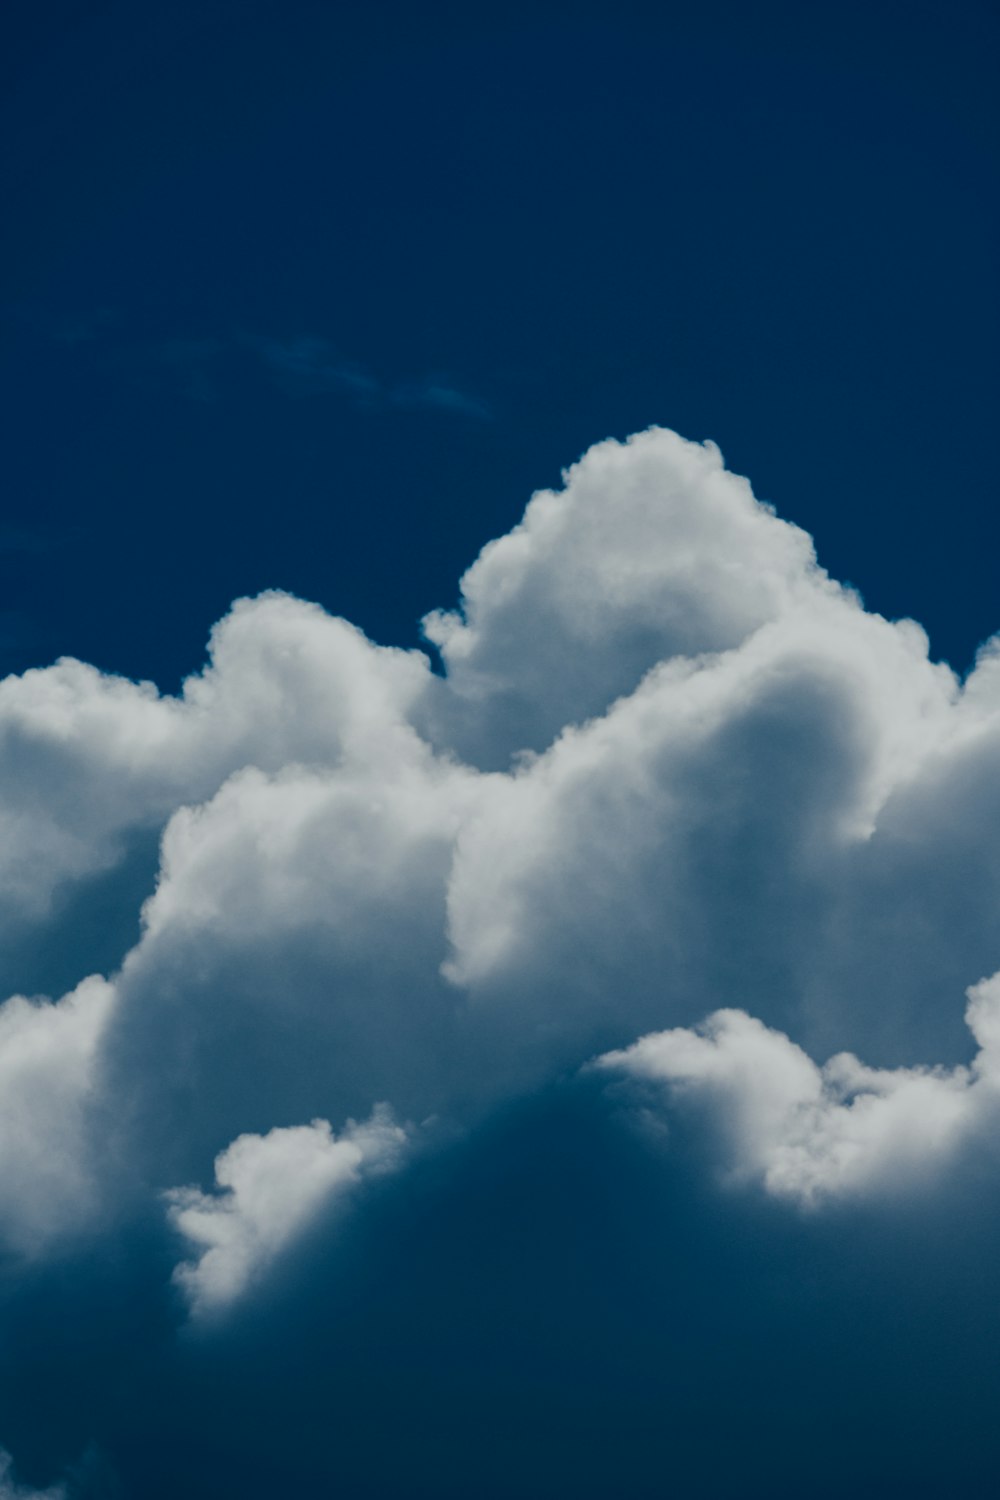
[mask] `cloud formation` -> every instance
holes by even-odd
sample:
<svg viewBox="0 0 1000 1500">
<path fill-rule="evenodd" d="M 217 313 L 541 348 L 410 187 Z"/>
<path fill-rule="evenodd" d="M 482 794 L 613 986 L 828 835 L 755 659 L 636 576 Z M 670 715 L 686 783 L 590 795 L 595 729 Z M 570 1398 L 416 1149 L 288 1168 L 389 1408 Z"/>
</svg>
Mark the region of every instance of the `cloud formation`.
<svg viewBox="0 0 1000 1500">
<path fill-rule="evenodd" d="M 715 449 L 657 429 L 590 449 L 555 492 L 536 494 L 515 531 L 487 545 L 462 580 L 459 605 L 424 622 L 443 672 L 421 651 L 381 647 L 317 606 L 275 593 L 237 602 L 211 634 L 207 664 L 173 697 L 66 659 L 0 683 L 0 909 L 6 921 L 0 975 L 17 994 L 0 1007 L 0 1183 L 6 1244 L 33 1276 L 73 1255 L 99 1257 L 130 1236 L 164 1236 L 147 1265 L 167 1308 L 172 1272 L 192 1312 L 238 1324 L 293 1260 L 308 1228 L 401 1154 L 405 1133 L 393 1120 L 435 1121 L 436 1140 L 475 1139 L 497 1113 L 587 1068 L 663 1088 L 670 1118 L 696 1104 L 718 1125 L 727 1173 L 766 1195 L 815 1208 L 862 1200 L 891 1215 L 902 1201 L 930 1203 L 956 1163 L 984 1160 L 1000 1078 L 996 1039 L 999 959 L 1000 852 L 992 832 L 1000 815 L 1000 650 L 988 643 L 965 681 L 931 659 L 919 625 L 879 618 L 820 568 L 807 535 L 760 504 Z M 39 997 L 56 956 L 64 998 Z"/>
<path fill-rule="evenodd" d="M 196 1249 L 198 1259 L 182 1264 L 174 1274 L 196 1313 L 207 1313 L 227 1305 L 244 1292 L 256 1274 L 298 1234 L 318 1210 L 347 1195 L 368 1173 L 388 1170 L 396 1162 L 407 1135 L 383 1105 L 362 1125 L 350 1120 L 341 1135 L 335 1137 L 327 1120 L 314 1120 L 310 1125 L 271 1130 L 266 1136 L 241 1135 L 215 1159 L 215 1177 L 221 1194 L 214 1196 L 191 1187 L 174 1189 L 168 1195 L 172 1223 Z"/>
<path fill-rule="evenodd" d="M 969 1067 L 872 1069 L 847 1052 L 837 1055 L 820 1068 L 786 1036 L 738 1010 L 717 1011 L 697 1030 L 680 1028 L 646 1036 L 624 1050 L 603 1055 L 595 1065 L 663 1085 L 678 1102 L 701 1104 L 713 1114 L 723 1135 L 728 1174 L 736 1180 L 759 1181 L 768 1193 L 813 1207 L 828 1198 L 854 1194 L 892 1193 L 939 1177 L 956 1153 L 972 1144 L 987 1145 L 1000 1119 L 1000 974 L 970 989 L 966 1018 L 980 1049 Z"/>
<path fill-rule="evenodd" d="M 0 1006 L 0 1198 L 3 1240 L 12 1248 L 28 1255 L 68 1228 L 87 1220 L 97 1190 L 83 1143 L 87 1107 L 100 1043 L 114 1000 L 114 988 L 99 976 L 90 976 L 56 1005 L 14 996 Z"/>
</svg>

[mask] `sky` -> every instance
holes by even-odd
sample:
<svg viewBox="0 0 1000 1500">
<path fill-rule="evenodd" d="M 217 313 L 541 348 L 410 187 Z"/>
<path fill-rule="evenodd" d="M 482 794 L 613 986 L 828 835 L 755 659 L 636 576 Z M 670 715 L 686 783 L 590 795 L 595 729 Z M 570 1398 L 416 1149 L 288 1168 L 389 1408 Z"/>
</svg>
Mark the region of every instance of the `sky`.
<svg viewBox="0 0 1000 1500">
<path fill-rule="evenodd" d="M 9 5 L 0 24 L 0 130 L 6 214 L 0 253 L 0 364 L 5 394 L 0 569 L 0 1500 L 136 1500 L 313 1493 L 352 1500 L 593 1500 L 987 1497 L 996 1481 L 1000 1084 L 1000 609 L 996 601 L 997 11 L 986 3 L 443 4 L 41 2 Z"/>
</svg>

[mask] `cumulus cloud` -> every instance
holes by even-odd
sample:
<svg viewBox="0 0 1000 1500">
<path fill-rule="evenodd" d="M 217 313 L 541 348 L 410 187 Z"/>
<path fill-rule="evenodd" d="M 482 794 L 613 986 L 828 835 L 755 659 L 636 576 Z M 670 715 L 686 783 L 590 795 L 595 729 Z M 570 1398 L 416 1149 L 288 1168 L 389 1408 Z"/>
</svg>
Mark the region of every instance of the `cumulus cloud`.
<svg viewBox="0 0 1000 1500">
<path fill-rule="evenodd" d="M 325 1119 L 304 1126 L 276 1128 L 264 1136 L 242 1135 L 217 1157 L 214 1170 L 219 1193 L 209 1195 L 192 1186 L 169 1191 L 170 1218 L 178 1231 L 195 1247 L 197 1258 L 178 1267 L 175 1277 L 198 1316 L 218 1311 L 236 1300 L 320 1210 L 344 1198 L 367 1176 L 393 1167 L 407 1138 L 385 1106 L 379 1106 L 364 1124 L 350 1121 L 338 1137 Z"/>
<path fill-rule="evenodd" d="M 173 698 L 69 659 L 0 683 L 0 907 L 39 955 L 62 943 L 80 981 L 88 971 L 85 920 L 64 921 L 68 897 L 105 881 L 136 924 L 98 981 L 60 1004 L 9 1002 L 66 1063 L 44 1124 L 24 1130 L 26 1104 L 0 1116 L 12 1237 L 41 1244 L 72 1202 L 163 1191 L 201 1180 L 236 1138 L 266 1142 L 278 1121 L 362 1118 L 383 1098 L 405 1118 L 443 1117 L 471 1128 L 494 1107 L 650 1032 L 689 1027 L 710 1011 L 743 1009 L 803 1054 L 858 1053 L 882 1073 L 966 1064 L 969 1040 L 954 996 L 999 965 L 1000 851 L 990 832 L 1000 814 L 1000 657 L 989 645 L 965 683 L 930 657 L 920 627 L 875 616 L 817 565 L 809 538 L 755 500 L 747 481 L 726 472 L 717 449 L 656 429 L 622 443 L 601 442 L 566 473 L 563 490 L 536 495 L 513 533 L 488 545 L 464 577 L 459 609 L 427 617 L 446 672 L 435 674 L 425 653 L 376 646 L 348 623 L 280 593 L 237 602 L 212 633 L 207 664 Z M 158 875 L 133 879 L 129 853 L 142 838 L 159 846 Z M 30 1140 L 72 1143 L 50 1152 L 71 1192 L 34 1165 Z M 217 1221 L 239 1224 L 238 1193 Z"/>
<path fill-rule="evenodd" d="M 151 684 L 128 682 L 71 659 L 0 682 L 0 826 L 4 834 L 0 856 L 0 908 L 10 921 L 44 926 L 57 895 L 121 864 L 137 833 L 158 834 L 177 807 L 206 800 L 236 771 L 249 765 L 274 772 L 290 764 L 333 766 L 348 754 L 380 756 L 397 738 L 415 738 L 405 721 L 409 704 L 422 687 L 427 662 L 419 654 L 374 647 L 356 629 L 315 607 L 277 593 L 238 602 L 211 635 L 207 668 L 187 680 L 179 697 L 162 696 Z"/>
<path fill-rule="evenodd" d="M 370 1175 L 407 1162 L 391 1194 L 372 1196 L 358 1225 L 454 1169 L 442 1142 L 481 1143 L 488 1181 L 511 1203 L 519 1168 L 490 1157 L 496 1120 L 598 1058 L 601 1076 L 654 1090 L 657 1112 L 709 1122 L 727 1174 L 812 1215 L 775 1214 L 788 1231 L 834 1236 L 861 1202 L 887 1223 L 912 1210 L 930 1219 L 965 1164 L 991 1179 L 1000 1065 L 1000 979 L 1000 897 L 1000 647 L 988 642 L 965 681 L 931 658 L 919 625 L 879 618 L 818 566 L 808 537 L 759 503 L 713 448 L 655 430 L 589 450 L 555 491 L 536 495 L 513 533 L 487 545 L 464 577 L 458 606 L 425 621 L 443 673 L 420 651 L 382 647 L 318 607 L 275 592 L 236 602 L 211 633 L 206 664 L 173 697 L 69 659 L 0 682 L 0 994 L 16 993 L 0 1007 L 0 1205 L 7 1258 L 0 1283 L 47 1332 L 20 1365 L 43 1371 L 69 1369 L 79 1348 L 127 1347 L 138 1371 L 186 1310 L 204 1323 L 194 1360 L 267 1317 L 266 1276 L 312 1230 L 319 1237 Z M 95 1394 L 92 1429 L 75 1420 L 50 1474 L 93 1441 L 128 1465 L 129 1444 Z M 598 1169 L 574 1143 L 558 1191 L 586 1198 Z M 137 1389 L 127 1426 L 143 1433 L 158 1400 L 116 1369 L 108 1389 Z M 406 1324 L 406 1276 L 391 1274 L 370 1295 Z M 409 1153 L 400 1120 L 433 1120 L 427 1151 Z M 461 1180 L 465 1233 L 474 1242 L 475 1188 Z M 122 1287 L 130 1275 L 143 1288 L 135 1331 Z M 432 1275 L 448 1229 L 413 1274 Z M 0 1299 L 0 1331 L 22 1328 Z M 74 1303 L 69 1265 L 85 1266 Z M 181 1453 L 172 1492 L 189 1483 Z M 662 1213 L 644 1232 L 667 1239 Z"/>
<path fill-rule="evenodd" d="M 816 565 L 810 538 L 755 501 L 747 481 L 726 471 L 716 445 L 688 443 L 668 431 L 653 430 L 622 443 L 599 443 L 566 472 L 563 490 L 538 492 L 532 499 L 520 524 L 508 535 L 488 544 L 463 578 L 460 609 L 429 613 L 424 622 L 427 637 L 439 648 L 449 675 L 444 707 L 449 731 L 483 754 L 545 748 L 564 726 L 605 710 L 615 698 L 634 689 L 645 672 L 661 660 L 719 651 L 740 644 L 753 630 L 801 601 L 837 591 Z"/>
<path fill-rule="evenodd" d="M 849 1052 L 832 1057 L 821 1069 L 786 1036 L 739 1010 L 719 1010 L 695 1030 L 679 1028 L 648 1035 L 626 1049 L 605 1054 L 594 1065 L 640 1081 L 662 1085 L 676 1105 L 699 1105 L 709 1112 L 723 1137 L 728 1175 L 737 1181 L 758 1181 L 769 1194 L 811 1207 L 829 1198 L 876 1193 L 890 1195 L 902 1189 L 930 1185 L 962 1148 L 988 1139 L 1000 1118 L 1000 974 L 970 988 L 966 1019 L 980 1049 L 969 1067 L 879 1069 L 867 1067 Z"/>
</svg>

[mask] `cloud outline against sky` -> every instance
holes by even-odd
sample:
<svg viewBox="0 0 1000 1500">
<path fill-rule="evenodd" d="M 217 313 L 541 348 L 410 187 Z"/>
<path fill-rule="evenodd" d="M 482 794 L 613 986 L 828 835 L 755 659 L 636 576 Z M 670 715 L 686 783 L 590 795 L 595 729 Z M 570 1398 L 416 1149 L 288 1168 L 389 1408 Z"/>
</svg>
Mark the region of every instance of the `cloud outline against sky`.
<svg viewBox="0 0 1000 1500">
<path fill-rule="evenodd" d="M 818 566 L 808 537 L 755 500 L 747 482 L 726 472 L 718 449 L 657 429 L 595 446 L 465 573 L 459 608 L 426 617 L 445 670 L 435 675 L 424 652 L 377 646 L 347 622 L 279 592 L 239 601 L 211 633 L 208 664 L 174 698 L 68 659 L 0 683 L 0 764 L 5 772 L 0 897 L 11 919 L 46 944 L 66 893 L 112 877 L 135 836 L 160 840 L 156 888 L 132 893 L 139 935 L 112 973 L 87 977 L 61 1000 L 11 998 L 0 1009 L 0 1029 L 32 1028 L 32 1057 L 0 1049 L 15 1101 L 32 1093 L 31 1137 L 58 1143 L 59 1211 L 46 1215 L 46 1174 L 19 1147 L 20 1124 L 0 1114 L 0 1177 L 9 1247 L 36 1260 L 151 1195 L 204 1254 L 177 1274 L 193 1308 L 236 1306 L 293 1240 L 256 1219 L 249 1163 L 305 1141 L 300 1198 L 289 1185 L 288 1225 L 305 1225 L 333 1156 L 359 1151 L 343 1182 L 391 1155 L 403 1139 L 377 1103 L 405 1119 L 439 1118 L 471 1132 L 498 1107 L 588 1064 L 637 1072 L 654 1047 L 671 1058 L 668 1079 L 691 1092 L 737 1044 L 799 1080 L 776 1124 L 758 1125 L 736 1064 L 719 1108 L 741 1118 L 742 1172 L 767 1192 L 815 1206 L 880 1178 L 865 1162 L 893 1160 L 880 1128 L 909 1099 L 933 1100 L 949 1151 L 980 1150 L 993 1092 L 991 980 L 970 993 L 975 1060 L 954 997 L 1000 966 L 991 918 L 1000 892 L 1000 862 L 987 835 L 1000 749 L 1000 654 L 988 642 L 965 683 L 929 656 L 920 626 L 876 617 Z M 328 1120 L 370 1120 L 334 1138 Z M 838 1055 L 820 1072 L 808 1056 L 824 1047 Z"/>
</svg>

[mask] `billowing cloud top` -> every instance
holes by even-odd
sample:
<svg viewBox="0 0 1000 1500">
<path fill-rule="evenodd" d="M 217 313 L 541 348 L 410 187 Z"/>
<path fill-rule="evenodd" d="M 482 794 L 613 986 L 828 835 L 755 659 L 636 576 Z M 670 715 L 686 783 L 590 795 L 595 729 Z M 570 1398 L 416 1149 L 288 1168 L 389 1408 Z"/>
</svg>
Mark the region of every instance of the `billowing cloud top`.
<svg viewBox="0 0 1000 1500">
<path fill-rule="evenodd" d="M 0 1009 L 0 1225 L 14 1278 L 98 1255 L 142 1229 L 171 1248 L 160 1284 L 197 1326 L 247 1316 L 309 1230 L 361 1211 L 374 1179 L 481 1131 L 497 1109 L 575 1075 L 608 1086 L 613 1107 L 648 1122 L 696 1112 L 715 1127 L 726 1181 L 822 1213 L 832 1202 L 928 1202 L 956 1163 L 991 1163 L 998 1093 L 999 844 L 1000 648 L 987 644 L 965 682 L 931 660 L 920 627 L 875 616 L 817 565 L 809 538 L 755 500 L 746 481 L 727 472 L 717 449 L 657 429 L 593 448 L 466 572 L 458 608 L 425 619 L 443 674 L 421 652 L 382 648 L 316 606 L 277 593 L 237 602 L 211 635 L 208 664 L 175 699 L 68 659 L 0 683 L 0 898 L 6 1002 Z"/>
</svg>

